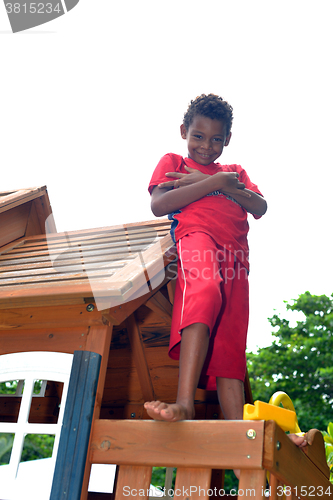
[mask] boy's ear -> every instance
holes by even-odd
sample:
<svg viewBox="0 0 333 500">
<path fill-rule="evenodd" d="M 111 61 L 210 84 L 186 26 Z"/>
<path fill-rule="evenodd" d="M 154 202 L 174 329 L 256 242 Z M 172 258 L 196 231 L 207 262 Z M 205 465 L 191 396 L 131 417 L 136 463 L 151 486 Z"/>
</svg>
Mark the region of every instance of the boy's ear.
<svg viewBox="0 0 333 500">
<path fill-rule="evenodd" d="M 230 132 L 228 136 L 227 136 L 225 141 L 224 146 L 228 146 L 231 139 L 232 133 Z"/>
<path fill-rule="evenodd" d="M 180 127 L 181 137 L 184 139 L 186 139 L 187 135 L 187 131 L 183 123 Z"/>
</svg>

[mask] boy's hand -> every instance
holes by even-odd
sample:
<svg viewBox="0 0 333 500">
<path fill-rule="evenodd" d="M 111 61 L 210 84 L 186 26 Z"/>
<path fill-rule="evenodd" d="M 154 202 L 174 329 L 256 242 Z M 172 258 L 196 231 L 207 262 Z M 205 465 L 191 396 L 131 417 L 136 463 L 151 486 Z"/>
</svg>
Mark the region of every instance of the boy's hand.
<svg viewBox="0 0 333 500">
<path fill-rule="evenodd" d="M 198 170 L 185 166 L 184 168 L 190 173 L 169 172 L 164 175 L 171 177 L 176 177 L 176 179 L 165 182 L 158 185 L 159 188 L 177 188 L 185 186 L 199 182 L 210 176 L 208 174 L 204 174 Z"/>
<path fill-rule="evenodd" d="M 215 175 L 220 175 L 221 180 L 219 189 L 225 194 L 231 195 L 238 195 L 246 198 L 250 198 L 251 194 L 245 188 L 245 184 L 238 180 L 239 176 L 238 172 L 222 172 Z"/>
</svg>

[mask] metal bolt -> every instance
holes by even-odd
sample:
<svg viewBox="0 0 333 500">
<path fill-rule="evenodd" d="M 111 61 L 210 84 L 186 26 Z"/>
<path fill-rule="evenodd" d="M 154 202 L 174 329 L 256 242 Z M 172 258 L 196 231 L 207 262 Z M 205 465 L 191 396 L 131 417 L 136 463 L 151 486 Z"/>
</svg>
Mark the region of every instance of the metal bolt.
<svg viewBox="0 0 333 500">
<path fill-rule="evenodd" d="M 86 309 L 88 312 L 92 312 L 94 309 L 95 308 L 93 304 L 88 304 L 86 308 Z"/>
<path fill-rule="evenodd" d="M 256 435 L 256 431 L 253 429 L 248 429 L 246 433 L 247 438 L 250 439 L 255 439 Z"/>
<path fill-rule="evenodd" d="M 281 443 L 278 441 L 277 440 L 276 446 L 277 450 L 280 450 L 281 446 Z"/>
</svg>

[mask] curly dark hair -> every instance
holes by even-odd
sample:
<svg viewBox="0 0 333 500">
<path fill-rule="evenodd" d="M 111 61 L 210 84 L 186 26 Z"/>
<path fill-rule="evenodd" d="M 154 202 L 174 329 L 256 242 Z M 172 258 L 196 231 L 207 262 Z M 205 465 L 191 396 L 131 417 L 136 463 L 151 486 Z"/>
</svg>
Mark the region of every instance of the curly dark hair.
<svg viewBox="0 0 333 500">
<path fill-rule="evenodd" d="M 207 95 L 203 94 L 192 100 L 184 116 L 183 123 L 187 131 L 195 116 L 198 115 L 204 116 L 212 119 L 216 119 L 221 121 L 225 124 L 227 136 L 230 132 L 233 118 L 233 109 L 230 104 L 221 97 L 211 93 Z"/>
</svg>

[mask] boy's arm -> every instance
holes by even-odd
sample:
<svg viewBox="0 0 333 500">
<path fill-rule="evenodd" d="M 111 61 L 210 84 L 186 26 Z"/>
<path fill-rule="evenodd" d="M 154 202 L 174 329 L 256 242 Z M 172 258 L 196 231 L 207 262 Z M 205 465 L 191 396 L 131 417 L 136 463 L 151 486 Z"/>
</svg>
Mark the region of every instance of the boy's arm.
<svg viewBox="0 0 333 500">
<path fill-rule="evenodd" d="M 236 193 L 230 193 L 223 191 L 224 193 L 229 195 L 235 200 L 248 212 L 254 215 L 262 216 L 266 213 L 267 209 L 267 202 L 262 196 L 255 192 L 248 189 L 244 189 L 243 193 L 249 193 L 251 198 L 247 198 L 243 196 L 239 196 L 236 191 Z"/>
<path fill-rule="evenodd" d="M 198 170 L 187 167 L 184 168 L 190 173 L 186 174 L 175 172 L 166 173 L 166 176 L 176 178 L 167 182 L 160 184 L 153 189 L 151 199 L 151 207 L 155 216 L 159 217 L 173 212 L 182 208 L 214 191 L 218 190 L 233 197 L 236 201 L 248 211 L 262 216 L 266 210 L 266 202 L 261 196 L 249 190 L 245 189 L 245 184 L 238 181 L 239 174 L 236 172 L 219 172 L 213 175 L 207 175 L 202 173 Z"/>
</svg>

